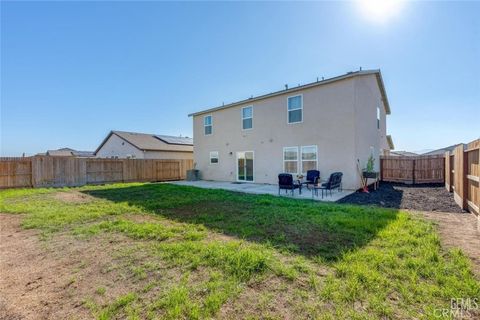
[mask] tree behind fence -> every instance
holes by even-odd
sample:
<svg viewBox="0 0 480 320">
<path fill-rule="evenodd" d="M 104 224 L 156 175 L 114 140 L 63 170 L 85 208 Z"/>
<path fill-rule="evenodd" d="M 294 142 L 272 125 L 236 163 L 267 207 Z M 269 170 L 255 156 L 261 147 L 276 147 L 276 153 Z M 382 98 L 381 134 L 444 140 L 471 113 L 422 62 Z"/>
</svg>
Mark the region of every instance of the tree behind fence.
<svg viewBox="0 0 480 320">
<path fill-rule="evenodd" d="M 25 158 L 0 158 L 0 188 L 31 187 L 50 187 L 81 186 L 87 184 L 97 184 L 119 182 L 148 182 L 178 180 L 185 179 L 186 171 L 193 168 L 193 160 L 168 160 L 146 159 L 98 159 L 67 157 L 36 156 Z"/>
</svg>

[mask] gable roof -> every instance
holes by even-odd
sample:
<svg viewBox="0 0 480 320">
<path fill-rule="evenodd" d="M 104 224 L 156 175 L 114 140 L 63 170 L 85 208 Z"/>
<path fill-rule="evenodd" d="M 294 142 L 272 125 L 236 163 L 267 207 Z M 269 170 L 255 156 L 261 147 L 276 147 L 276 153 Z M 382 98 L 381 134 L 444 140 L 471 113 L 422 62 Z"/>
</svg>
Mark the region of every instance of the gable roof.
<svg viewBox="0 0 480 320">
<path fill-rule="evenodd" d="M 357 76 L 368 75 L 375 75 L 377 79 L 377 83 L 379 87 L 382 97 L 384 103 L 385 109 L 386 114 L 391 114 L 391 112 L 381 72 L 378 68 L 375 70 L 362 70 L 353 72 L 349 72 L 343 75 L 338 76 L 327 79 L 322 80 L 291 88 L 262 95 L 220 106 L 189 114 L 188 116 L 195 116 L 207 113 L 232 107 L 247 103 L 249 103 L 260 100 L 284 94 L 315 87 L 338 81 L 352 78 Z"/>
<path fill-rule="evenodd" d="M 95 151 L 95 155 L 111 136 L 115 135 L 142 151 L 170 151 L 189 152 L 193 152 L 193 139 L 188 137 L 179 137 L 164 135 L 159 135 L 142 133 L 119 131 L 114 130 L 110 132 Z"/>
<path fill-rule="evenodd" d="M 450 152 L 454 150 L 458 145 L 462 145 L 466 146 L 466 144 L 462 143 L 458 143 L 460 144 L 457 144 L 442 148 L 438 149 L 428 152 L 421 154 L 424 155 L 442 155 L 446 153 L 444 152 L 450 151 Z"/>
<path fill-rule="evenodd" d="M 390 151 L 390 156 L 418 156 L 418 154 L 413 152 L 403 151 Z"/>
<path fill-rule="evenodd" d="M 68 148 L 59 148 L 61 149 L 53 150 L 47 150 L 46 155 L 49 156 L 74 156 L 73 151 L 75 150 Z"/>
<path fill-rule="evenodd" d="M 77 151 L 79 150 L 75 151 L 74 150 L 73 154 L 78 157 L 94 157 L 95 155 L 93 151 Z"/>
<path fill-rule="evenodd" d="M 47 152 L 43 154 L 38 154 L 40 155 L 55 156 L 66 156 L 87 157 L 92 157 L 94 156 L 94 152 L 90 151 L 80 151 L 69 148 L 59 148 L 61 149 L 51 150 L 47 150 Z"/>
</svg>

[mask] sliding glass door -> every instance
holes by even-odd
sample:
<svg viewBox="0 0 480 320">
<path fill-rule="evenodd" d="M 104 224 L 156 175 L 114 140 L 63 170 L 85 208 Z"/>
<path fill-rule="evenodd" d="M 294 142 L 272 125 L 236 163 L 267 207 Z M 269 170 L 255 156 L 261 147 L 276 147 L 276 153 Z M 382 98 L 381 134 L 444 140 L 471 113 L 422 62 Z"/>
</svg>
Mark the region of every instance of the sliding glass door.
<svg viewBox="0 0 480 320">
<path fill-rule="evenodd" d="M 242 181 L 253 182 L 254 180 L 254 166 L 253 168 L 254 155 L 253 151 L 245 151 L 243 152 L 237 152 L 237 179 L 238 181 Z"/>
</svg>

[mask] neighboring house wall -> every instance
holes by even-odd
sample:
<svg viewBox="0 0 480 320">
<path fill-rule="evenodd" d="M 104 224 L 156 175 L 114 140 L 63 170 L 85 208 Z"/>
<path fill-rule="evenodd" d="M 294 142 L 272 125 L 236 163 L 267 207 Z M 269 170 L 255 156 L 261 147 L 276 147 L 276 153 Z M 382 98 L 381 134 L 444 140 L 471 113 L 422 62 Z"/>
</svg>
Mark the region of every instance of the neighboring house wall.
<svg viewBox="0 0 480 320">
<path fill-rule="evenodd" d="M 115 134 L 112 134 L 98 151 L 96 155 L 97 158 L 106 158 L 117 157 L 121 159 L 129 157 L 131 158 L 133 157 L 137 159 L 193 159 L 193 152 L 165 151 L 153 151 L 145 150 L 147 151 L 140 150 L 136 147 L 127 141 L 123 139 Z"/>
<path fill-rule="evenodd" d="M 193 152 L 188 152 L 168 151 L 145 151 L 145 159 L 177 159 L 175 160 L 182 159 L 188 159 L 192 160 L 193 158 Z"/>
<path fill-rule="evenodd" d="M 97 150 L 96 157 L 99 158 L 108 158 L 115 157 L 122 158 L 133 157 L 139 159 L 144 159 L 144 151 L 140 150 L 125 140 L 114 134 L 112 134 L 98 151 Z"/>
</svg>

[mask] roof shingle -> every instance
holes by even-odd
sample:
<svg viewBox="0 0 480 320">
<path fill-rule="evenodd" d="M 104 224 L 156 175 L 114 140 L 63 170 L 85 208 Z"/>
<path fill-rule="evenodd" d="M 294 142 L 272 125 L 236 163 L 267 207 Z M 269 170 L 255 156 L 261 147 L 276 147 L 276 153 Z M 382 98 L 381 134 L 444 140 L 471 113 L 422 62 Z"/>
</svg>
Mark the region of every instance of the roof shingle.
<svg viewBox="0 0 480 320">
<path fill-rule="evenodd" d="M 188 137 L 178 137 L 172 136 L 141 133 L 120 131 L 114 131 L 109 132 L 110 133 L 96 150 L 96 154 L 113 133 L 140 150 L 149 151 L 170 151 L 193 152 L 193 139 Z"/>
</svg>

